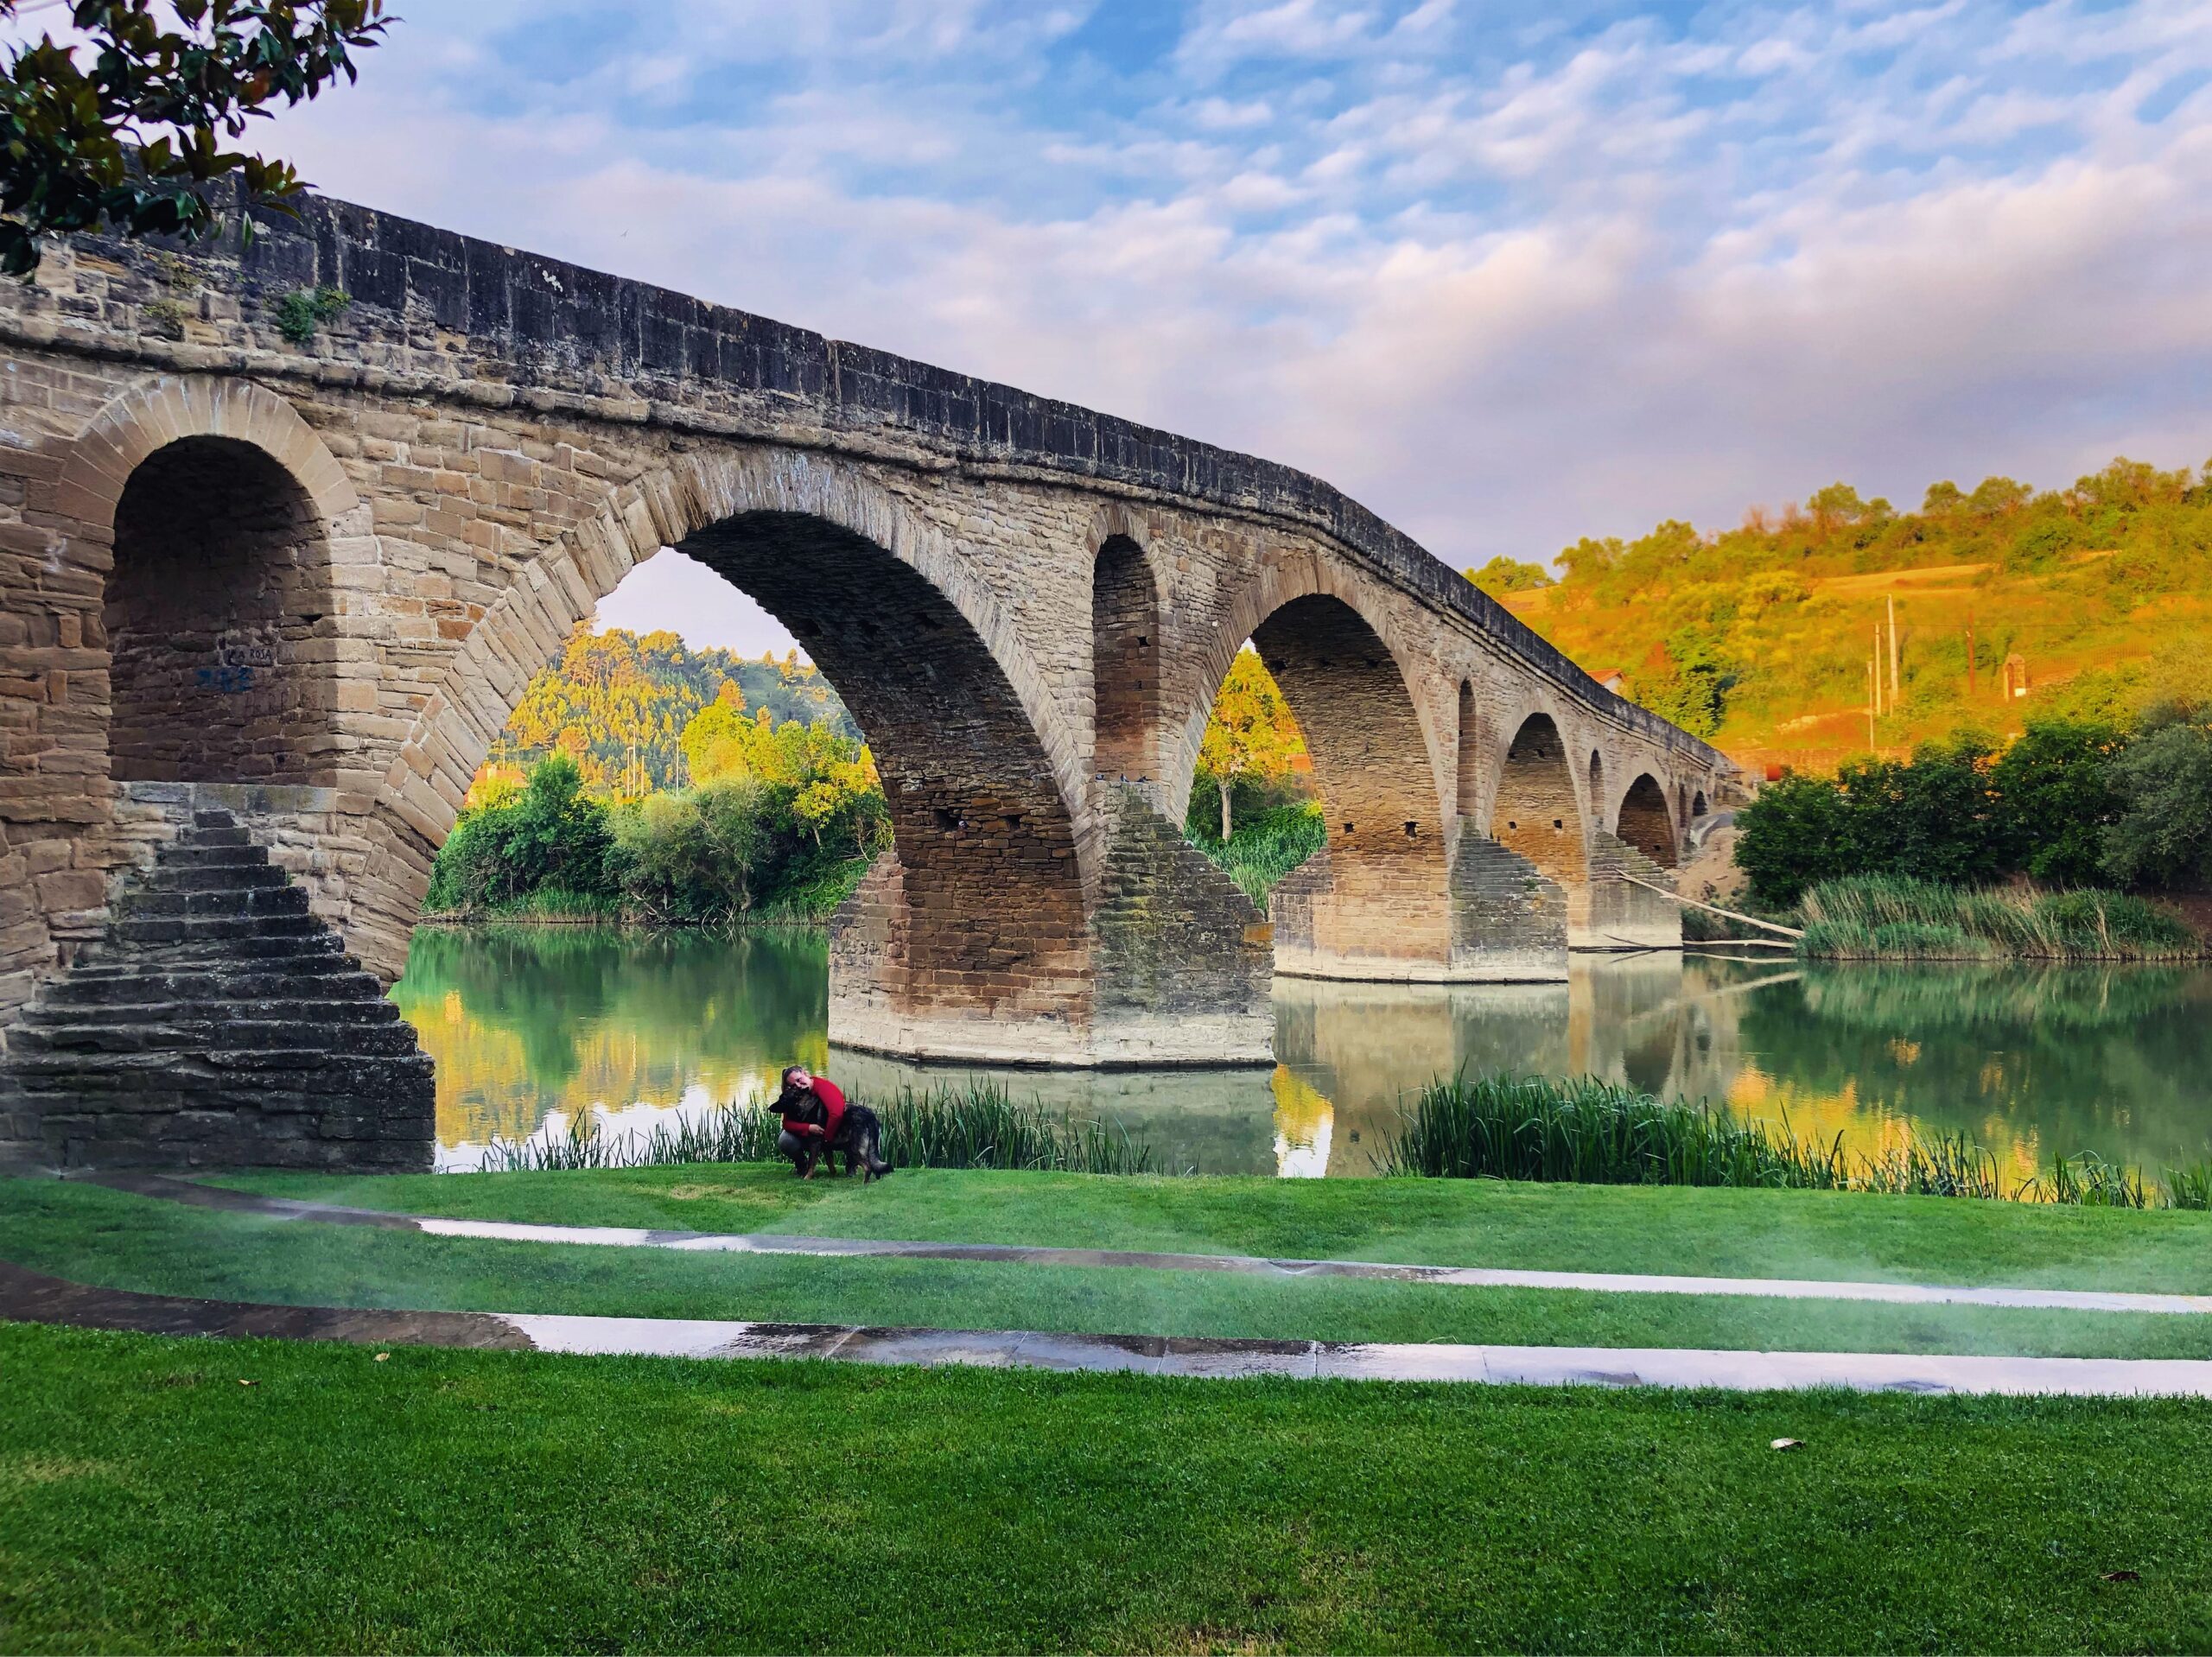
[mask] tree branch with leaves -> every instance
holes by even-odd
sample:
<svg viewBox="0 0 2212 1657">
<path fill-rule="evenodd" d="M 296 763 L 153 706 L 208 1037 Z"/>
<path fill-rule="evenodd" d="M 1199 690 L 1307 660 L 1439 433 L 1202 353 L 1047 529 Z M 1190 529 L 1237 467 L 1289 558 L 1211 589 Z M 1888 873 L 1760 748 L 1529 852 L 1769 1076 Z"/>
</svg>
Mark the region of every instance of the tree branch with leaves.
<svg viewBox="0 0 2212 1657">
<path fill-rule="evenodd" d="M 68 15 L 80 41 L 58 42 L 48 34 L 18 49 L 0 76 L 0 270 L 22 278 L 36 273 L 46 243 L 55 236 L 105 227 L 130 237 L 166 236 L 195 242 L 217 233 L 224 220 L 221 186 L 235 181 L 248 206 L 289 211 L 305 186 L 288 162 L 227 147 L 244 136 L 251 120 L 312 98 L 339 77 L 356 80 L 355 54 L 377 45 L 387 25 L 380 0 L 172 0 L 164 9 L 174 26 L 157 17 L 155 0 L 75 0 Z M 16 17 L 22 0 L 0 0 L 0 20 Z"/>
</svg>

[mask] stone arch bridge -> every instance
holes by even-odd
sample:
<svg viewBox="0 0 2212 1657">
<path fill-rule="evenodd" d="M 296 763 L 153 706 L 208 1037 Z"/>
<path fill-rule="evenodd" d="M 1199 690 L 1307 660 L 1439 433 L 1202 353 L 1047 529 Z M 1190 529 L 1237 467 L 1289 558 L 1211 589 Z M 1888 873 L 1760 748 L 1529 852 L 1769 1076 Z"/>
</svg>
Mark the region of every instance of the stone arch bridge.
<svg viewBox="0 0 2212 1657">
<path fill-rule="evenodd" d="M 878 755 L 896 838 L 832 928 L 832 1039 L 917 1057 L 1090 1065 L 1265 1059 L 1271 972 L 1421 982 L 1563 977 L 1568 949 L 1678 943 L 1673 908 L 1625 877 L 1661 883 L 1688 826 L 1735 784 L 1723 755 L 1608 692 L 1406 537 L 1316 479 L 1276 466 L 658 289 L 321 200 L 236 250 L 181 256 L 89 238 L 56 251 L 34 286 L 0 289 L 0 1020 L 9 1046 L 0 1140 L 48 1160 L 420 1161 L 429 1145 L 429 1064 L 378 991 L 402 968 L 435 850 L 527 680 L 637 562 L 676 546 L 736 582 L 793 632 L 849 706 Z M 1201 733 L 1219 682 L 1249 638 L 1280 682 L 1308 738 L 1329 836 L 1262 913 L 1179 835 Z M 352 295 L 344 314 L 302 344 L 276 326 L 280 300 L 322 285 Z"/>
</svg>

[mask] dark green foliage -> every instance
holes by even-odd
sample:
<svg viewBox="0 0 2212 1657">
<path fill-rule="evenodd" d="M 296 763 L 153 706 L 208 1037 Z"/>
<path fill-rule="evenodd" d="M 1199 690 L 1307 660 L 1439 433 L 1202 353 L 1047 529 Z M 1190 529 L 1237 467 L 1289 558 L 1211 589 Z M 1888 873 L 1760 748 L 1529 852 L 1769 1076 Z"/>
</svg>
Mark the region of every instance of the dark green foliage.
<svg viewBox="0 0 2212 1657">
<path fill-rule="evenodd" d="M 604 807 L 583 795 L 581 771 L 567 755 L 555 755 L 535 767 L 522 791 L 512 802 L 463 814 L 435 861 L 426 907 L 433 912 L 493 909 L 550 887 L 592 899 L 615 896 L 606 866 L 612 841 Z"/>
<path fill-rule="evenodd" d="M 311 290 L 301 289 L 287 293 L 276 303 L 275 314 L 279 333 L 289 340 L 302 346 L 311 342 L 319 328 L 342 314 L 351 302 L 350 295 L 336 288 L 325 285 Z"/>
<path fill-rule="evenodd" d="M 244 134 L 249 119 L 312 98 L 336 78 L 356 79 L 353 54 L 376 45 L 384 29 L 382 0 L 191 0 L 165 9 L 179 27 L 167 27 L 152 0 L 75 0 L 69 19 L 90 38 L 91 67 L 47 35 L 19 52 L 0 76 L 0 270 L 24 277 L 37 270 L 45 238 L 105 226 L 128 235 L 206 238 L 223 223 L 221 183 L 235 179 L 251 206 L 284 211 L 303 186 L 289 164 L 222 148 Z"/>
<path fill-rule="evenodd" d="M 2126 735 L 2109 724 L 2082 721 L 2035 722 L 1995 760 L 1988 777 L 1999 803 L 2004 863 L 2042 882 L 2064 886 L 2094 885 L 2104 877 L 2103 859 L 2107 828 L 2119 819 L 2124 803 L 2113 782 L 2113 762 L 2128 744 Z"/>
<path fill-rule="evenodd" d="M 2201 889 L 2212 881 L 2212 729 L 2196 719 L 2171 718 L 2148 729 L 2113 761 L 2109 777 L 2122 809 L 2106 835 L 2104 868 L 2113 878 L 2131 884 L 2155 887 Z"/>
<path fill-rule="evenodd" d="M 776 918 L 821 918 L 850 892 L 887 841 L 887 822 L 880 790 L 871 789 L 858 807 L 832 825 L 837 838 L 826 840 L 794 809 L 799 790 L 747 776 L 723 778 L 690 790 L 652 794 L 640 801 L 613 806 L 583 793 L 581 771 L 566 754 L 556 754 L 538 763 L 518 794 L 464 812 L 435 860 L 424 910 L 428 914 L 553 918 L 597 917 L 682 924 L 720 922 L 764 912 Z"/>
<path fill-rule="evenodd" d="M 2145 759 L 2131 759 L 2130 734 L 2102 721 L 2073 720 L 2037 722 L 2000 754 L 1976 733 L 1922 746 L 1909 761 L 1869 759 L 1844 765 L 1834 778 L 1787 773 L 1738 812 L 1736 857 L 1762 902 L 1789 906 L 1819 882 L 1863 876 L 1892 876 L 1961 886 L 1980 886 L 2014 873 L 2058 886 L 2086 886 L 2114 874 L 2130 884 L 2168 884 L 2165 876 L 2204 866 L 2146 848 L 2172 844 L 2179 825 L 2194 821 L 2197 843 L 2212 849 L 2212 744 L 2199 737 L 2202 763 L 2190 765 L 2189 740 L 2168 739 Z M 2107 849 L 2131 809 L 2146 827 L 2129 841 L 2145 845 L 2144 873 L 2107 861 Z M 2132 787 L 2146 803 L 2132 809 Z"/>
</svg>

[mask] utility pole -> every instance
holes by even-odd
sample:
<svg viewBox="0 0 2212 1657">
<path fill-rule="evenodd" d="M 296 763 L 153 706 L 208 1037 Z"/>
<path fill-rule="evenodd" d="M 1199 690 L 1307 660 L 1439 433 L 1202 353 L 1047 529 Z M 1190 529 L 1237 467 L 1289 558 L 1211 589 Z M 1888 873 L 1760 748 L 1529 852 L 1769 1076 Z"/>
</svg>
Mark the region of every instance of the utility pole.
<svg viewBox="0 0 2212 1657">
<path fill-rule="evenodd" d="M 1894 595 L 1892 592 L 1888 597 L 1890 693 L 1890 706 L 1894 710 L 1899 698 L 1899 642 L 1896 620 Z"/>
<path fill-rule="evenodd" d="M 1873 751 L 1876 744 L 1875 724 L 1875 701 L 1878 695 L 1878 679 L 1876 673 L 1874 658 L 1870 657 L 1867 666 L 1869 696 L 1867 709 L 1870 755 Z"/>
<path fill-rule="evenodd" d="M 1882 651 L 1882 628 L 1878 621 L 1873 631 L 1873 652 L 1870 661 L 1870 671 L 1872 676 L 1872 693 L 1871 705 L 1873 715 L 1878 718 L 1883 711 L 1880 662 Z"/>
<path fill-rule="evenodd" d="M 1975 696 L 1976 682 L 1974 616 L 1970 606 L 1967 617 L 1967 658 L 1969 701 Z"/>
</svg>

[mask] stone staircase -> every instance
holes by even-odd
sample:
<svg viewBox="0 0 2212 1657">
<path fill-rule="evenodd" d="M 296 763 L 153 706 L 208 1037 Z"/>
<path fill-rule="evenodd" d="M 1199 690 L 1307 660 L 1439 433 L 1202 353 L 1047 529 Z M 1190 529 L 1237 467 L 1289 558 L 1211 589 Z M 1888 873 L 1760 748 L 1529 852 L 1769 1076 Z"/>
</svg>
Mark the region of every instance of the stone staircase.
<svg viewBox="0 0 2212 1657">
<path fill-rule="evenodd" d="M 410 1170 L 429 1166 L 435 1113 L 432 1062 L 373 975 L 345 952 L 339 935 L 309 911 L 308 898 L 227 810 L 186 809 L 147 872 L 130 877 L 114 905 L 105 939 L 46 987 L 10 1031 L 0 1086 L 0 1139 L 17 1157 L 63 1166 L 275 1166 Z"/>
</svg>

